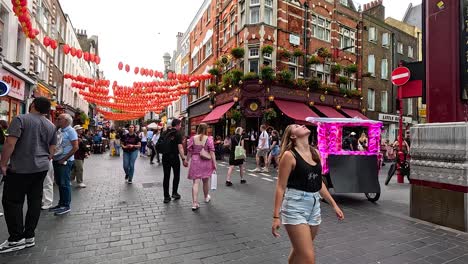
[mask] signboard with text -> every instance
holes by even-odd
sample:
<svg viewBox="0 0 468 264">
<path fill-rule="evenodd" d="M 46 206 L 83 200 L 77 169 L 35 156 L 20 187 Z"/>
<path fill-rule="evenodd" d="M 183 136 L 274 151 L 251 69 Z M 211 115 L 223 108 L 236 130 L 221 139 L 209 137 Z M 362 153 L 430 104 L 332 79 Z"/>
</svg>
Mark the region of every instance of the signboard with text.
<svg viewBox="0 0 468 264">
<path fill-rule="evenodd" d="M 383 114 L 379 114 L 379 121 L 390 122 L 394 123 L 398 123 L 399 121 L 399 116 L 395 115 Z M 410 117 L 403 117 L 403 122 L 409 124 L 413 123 L 412 122 L 412 118 Z"/>
<path fill-rule="evenodd" d="M 0 69 L 0 80 L 4 82 L 9 85 L 10 89 L 8 96 L 20 100 L 24 100 L 25 92 L 25 81 L 24 81 L 7 71 L 1 68 Z"/>
<path fill-rule="evenodd" d="M 290 34 L 289 39 L 290 44 L 292 44 L 298 46 L 300 45 L 300 37 L 296 35 L 292 34 Z"/>
</svg>

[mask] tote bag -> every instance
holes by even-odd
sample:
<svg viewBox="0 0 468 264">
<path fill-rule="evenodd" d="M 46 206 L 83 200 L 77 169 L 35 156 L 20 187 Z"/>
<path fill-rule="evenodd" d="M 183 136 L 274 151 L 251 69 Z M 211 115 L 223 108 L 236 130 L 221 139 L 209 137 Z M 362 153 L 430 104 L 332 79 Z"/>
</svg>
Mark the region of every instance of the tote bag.
<svg viewBox="0 0 468 264">
<path fill-rule="evenodd" d="M 210 185 L 211 189 L 210 187 L 211 190 L 216 190 L 217 188 L 217 172 L 215 171 L 214 170 L 211 176 L 211 185 L 210 183 L 211 187 Z"/>
<path fill-rule="evenodd" d="M 245 150 L 241 144 L 242 139 L 240 137 L 240 139 L 237 146 L 235 148 L 234 159 L 237 160 L 241 160 L 246 158 L 246 154 Z"/>
</svg>

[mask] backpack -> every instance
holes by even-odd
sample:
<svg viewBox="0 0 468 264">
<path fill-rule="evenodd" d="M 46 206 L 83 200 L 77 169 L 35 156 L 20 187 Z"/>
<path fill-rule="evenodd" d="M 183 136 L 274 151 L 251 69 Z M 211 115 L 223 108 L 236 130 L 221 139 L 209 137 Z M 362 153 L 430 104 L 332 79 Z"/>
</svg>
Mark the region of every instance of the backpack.
<svg viewBox="0 0 468 264">
<path fill-rule="evenodd" d="M 177 131 L 175 129 L 171 129 L 161 134 L 161 135 L 155 147 L 157 152 L 163 154 L 167 154 L 171 152 L 171 147 L 176 136 Z"/>
</svg>

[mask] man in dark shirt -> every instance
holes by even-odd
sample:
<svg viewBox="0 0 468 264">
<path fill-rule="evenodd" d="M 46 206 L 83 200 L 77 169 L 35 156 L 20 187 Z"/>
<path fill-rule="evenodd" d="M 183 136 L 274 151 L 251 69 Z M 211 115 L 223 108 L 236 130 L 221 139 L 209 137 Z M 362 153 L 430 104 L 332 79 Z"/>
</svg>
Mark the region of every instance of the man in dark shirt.
<svg viewBox="0 0 468 264">
<path fill-rule="evenodd" d="M 355 132 L 351 132 L 351 139 L 352 151 L 358 151 L 358 139 L 356 138 L 356 134 Z"/>
<path fill-rule="evenodd" d="M 178 194 L 178 187 L 180 179 L 180 165 L 179 154 L 185 168 L 188 164 L 185 157 L 182 139 L 180 132 L 181 126 L 181 121 L 178 119 L 174 119 L 172 122 L 172 128 L 165 131 L 163 135 L 164 141 L 170 140 L 170 147 L 168 153 L 163 153 L 162 158 L 163 167 L 164 175 L 163 185 L 164 193 L 164 203 L 168 203 L 172 200 L 169 191 L 169 185 L 171 169 L 172 168 L 174 175 L 173 181 L 172 196 L 173 199 L 177 200 L 181 198 L 180 194 Z"/>
<path fill-rule="evenodd" d="M 83 129 L 80 125 L 76 125 L 74 128 L 76 131 L 78 135 L 78 139 L 79 149 L 74 153 L 75 160 L 71 176 L 71 181 L 72 181 L 76 180 L 77 186 L 77 187 L 82 188 L 86 188 L 86 186 L 83 182 L 83 167 L 84 161 L 87 156 L 87 152 L 88 152 L 86 145 L 86 140 L 83 135 Z"/>
<path fill-rule="evenodd" d="M 7 226 L 10 237 L 4 243 L 0 245 L 0 253 L 5 253 L 20 250 L 26 247 L 31 247 L 35 246 L 35 230 L 40 217 L 43 186 L 43 182 L 49 168 L 50 161 L 54 155 L 56 142 L 57 142 L 55 126 L 44 116 L 50 112 L 51 102 L 47 98 L 39 97 L 32 102 L 29 114 L 19 115 L 13 119 L 8 130 L 8 136 L 3 147 L 0 164 L 2 173 L 5 177 L 2 202 Z M 25 220 L 23 218 L 23 209 L 25 196 L 27 199 L 28 208 Z"/>
</svg>

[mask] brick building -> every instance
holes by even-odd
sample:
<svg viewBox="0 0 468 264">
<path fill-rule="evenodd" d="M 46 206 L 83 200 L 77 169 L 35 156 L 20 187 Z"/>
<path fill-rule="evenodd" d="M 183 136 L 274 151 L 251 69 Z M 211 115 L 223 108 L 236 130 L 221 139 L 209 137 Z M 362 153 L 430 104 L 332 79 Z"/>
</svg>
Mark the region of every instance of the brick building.
<svg viewBox="0 0 468 264">
<path fill-rule="evenodd" d="M 395 140 L 398 132 L 398 121 L 396 105 L 397 88 L 392 85 L 390 76 L 393 69 L 397 67 L 402 60 L 408 62 L 417 60 L 417 39 L 413 36 L 385 22 L 385 8 L 382 4 L 382 1 L 375 1 L 365 5 L 362 14 L 363 31 L 362 32 L 362 59 L 361 63 L 365 77 L 362 80 L 362 88 L 364 100 L 366 104 L 367 115 L 370 119 L 379 120 L 384 122 L 384 129 L 382 137 L 391 141 Z M 417 99 L 404 99 L 404 122 L 408 126 L 417 120 Z"/>
<path fill-rule="evenodd" d="M 217 84 L 218 91 L 207 91 L 211 81 L 200 84 L 197 94 L 189 98 L 188 117 L 192 128 L 200 122 L 219 114 L 207 123 L 214 124 L 216 134 L 227 134 L 236 124 L 229 109 L 239 112 L 243 118 L 239 121 L 244 128 L 257 130 L 260 123 L 265 122 L 264 112 L 271 108 L 286 118 L 278 118 L 287 123 L 294 122 L 298 117 L 286 111 L 284 101 L 288 107 L 304 109 L 303 114 L 332 117 L 347 117 L 361 115 L 362 106 L 360 96 L 346 97 L 349 91 L 354 90 L 357 96 L 361 83 L 357 67 L 360 44 L 360 17 L 352 1 L 342 0 L 304 1 L 262 0 L 207 1 L 202 5 L 190 27 L 190 63 L 189 72 L 193 74 L 204 74 L 214 67 L 220 70 L 221 76 L 211 79 L 212 84 Z M 294 81 L 281 84 L 250 80 L 256 74 L 262 75 L 262 69 L 267 66 L 272 67 L 278 76 L 290 75 Z M 241 71 L 246 81 L 227 84 L 220 81 L 233 71 Z M 313 89 L 304 85 L 305 81 L 315 77 L 326 86 L 321 89 Z M 232 50 L 240 47 L 243 51 L 239 57 L 235 57 Z M 323 59 L 309 64 L 312 57 L 316 58 L 324 54 Z M 353 66 L 357 69 L 351 73 L 344 71 L 349 66 Z M 272 52 L 262 52 L 267 45 L 272 47 Z M 341 84 L 336 85 L 338 78 Z"/>
</svg>

